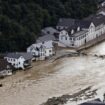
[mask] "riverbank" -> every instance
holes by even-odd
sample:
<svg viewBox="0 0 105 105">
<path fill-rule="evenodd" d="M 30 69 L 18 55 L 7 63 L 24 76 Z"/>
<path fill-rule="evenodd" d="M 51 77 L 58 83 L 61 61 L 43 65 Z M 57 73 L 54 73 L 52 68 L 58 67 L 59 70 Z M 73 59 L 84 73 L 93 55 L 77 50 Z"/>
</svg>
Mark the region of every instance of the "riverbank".
<svg viewBox="0 0 105 105">
<path fill-rule="evenodd" d="M 77 105 L 77 102 L 80 101 L 82 102 L 83 100 L 87 100 L 91 98 L 92 99 L 96 98 L 95 97 L 95 95 L 97 95 L 96 91 L 98 90 L 95 90 L 95 89 L 91 91 L 91 87 L 88 87 L 84 89 L 79 91 L 79 92 L 72 94 L 74 95 L 68 95 L 70 94 L 63 95 L 60 97 L 55 97 L 48 99 L 49 100 L 41 105 L 60 105 L 58 104 L 62 105 L 66 104 L 69 100 L 72 104 L 74 101 L 75 105 Z"/>
<path fill-rule="evenodd" d="M 85 56 L 81 55 L 79 56 L 67 57 L 67 56 L 56 60 L 52 60 L 52 59 L 46 61 L 36 62 L 32 64 L 33 66 L 34 67 L 29 70 L 25 71 L 20 71 L 18 72 L 14 75 L 10 77 L 8 77 L 0 81 L 3 85 L 3 87 L 0 87 L 0 105 L 39 105 L 47 102 L 48 99 L 52 99 L 54 97 L 61 97 L 64 95 L 73 95 L 76 93 L 78 93 L 83 90 L 89 87 L 92 87 L 88 90 L 90 91 L 97 90 L 97 95 L 94 96 L 102 98 L 102 93 L 104 93 L 105 89 L 105 82 L 104 84 L 105 78 L 105 59 L 103 59 L 99 57 L 87 55 Z M 103 48 L 102 46 L 99 50 L 100 46 L 97 46 L 97 50 L 99 51 L 103 51 L 102 48 L 104 49 L 105 44 L 102 44 Z M 67 53 L 70 53 L 71 51 L 70 52 L 67 48 Z M 90 51 L 92 52 L 94 49 L 93 47 Z M 68 101 L 67 103 L 71 103 L 71 100 L 70 102 Z M 84 100 L 82 101 L 87 101 L 85 100 Z"/>
<path fill-rule="evenodd" d="M 100 43 L 105 40 L 105 34 L 104 34 L 100 36 L 92 40 L 91 40 L 84 45 L 79 47 L 79 48 L 76 49 L 76 51 L 80 51 L 91 47 L 97 45 L 99 43 Z"/>
</svg>

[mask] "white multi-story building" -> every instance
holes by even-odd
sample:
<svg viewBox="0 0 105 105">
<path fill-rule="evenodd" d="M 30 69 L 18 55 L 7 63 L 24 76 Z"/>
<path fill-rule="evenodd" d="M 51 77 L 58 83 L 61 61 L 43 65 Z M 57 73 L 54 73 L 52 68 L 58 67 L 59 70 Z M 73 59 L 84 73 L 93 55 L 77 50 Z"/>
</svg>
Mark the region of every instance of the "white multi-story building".
<svg viewBox="0 0 105 105">
<path fill-rule="evenodd" d="M 32 57 L 31 53 L 9 53 L 3 58 L 6 59 L 8 63 L 10 63 L 13 67 L 17 69 L 22 68 L 23 70 L 26 66 L 30 66 L 31 64 L 32 59 L 33 55 Z"/>
<path fill-rule="evenodd" d="M 59 39 L 60 42 L 64 44 L 68 47 L 72 47 L 77 48 L 83 45 L 84 45 L 91 40 L 92 40 L 99 37 L 100 36 L 104 34 L 105 34 L 105 16 L 101 15 L 97 15 L 99 16 L 92 17 L 91 19 L 86 20 L 82 20 L 66 19 L 68 20 L 64 19 L 60 19 L 60 20 L 57 26 L 57 29 L 60 30 Z"/>
<path fill-rule="evenodd" d="M 55 53 L 53 43 L 54 42 L 50 40 L 48 41 L 47 41 L 40 43 L 33 44 L 27 48 L 27 52 L 33 53 L 32 54 L 36 59 L 40 60 L 44 60 L 44 59 L 49 57 L 53 55 Z"/>
</svg>

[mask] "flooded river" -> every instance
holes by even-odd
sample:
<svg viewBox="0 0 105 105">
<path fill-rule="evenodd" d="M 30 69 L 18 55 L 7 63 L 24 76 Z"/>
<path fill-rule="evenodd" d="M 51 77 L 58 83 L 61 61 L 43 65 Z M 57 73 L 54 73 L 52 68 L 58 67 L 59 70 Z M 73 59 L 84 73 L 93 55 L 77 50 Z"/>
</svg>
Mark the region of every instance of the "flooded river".
<svg viewBox="0 0 105 105">
<path fill-rule="evenodd" d="M 18 73 L 11 77 L 5 78 L 6 79 L 0 81 L 1 82 L 3 83 L 3 87 L 0 88 L 0 105 L 37 105 L 42 104 L 42 103 L 47 101 L 48 98 L 56 96 L 60 96 L 64 94 L 72 94 L 79 91 L 84 88 L 90 86 L 99 90 L 99 94 L 101 98 L 101 93 L 104 92 L 105 82 L 104 84 L 105 78 L 105 61 L 104 57 L 103 59 L 99 57 L 94 56 L 95 54 L 100 55 L 105 55 L 105 42 L 103 42 L 98 45 L 91 48 L 86 51 L 89 55 L 85 56 L 82 55 L 77 57 L 68 57 L 62 58 L 54 62 L 48 62 L 48 61 L 43 64 L 39 65 L 34 65 L 33 69 L 24 73 L 25 72 L 20 72 L 21 74 Z"/>
</svg>

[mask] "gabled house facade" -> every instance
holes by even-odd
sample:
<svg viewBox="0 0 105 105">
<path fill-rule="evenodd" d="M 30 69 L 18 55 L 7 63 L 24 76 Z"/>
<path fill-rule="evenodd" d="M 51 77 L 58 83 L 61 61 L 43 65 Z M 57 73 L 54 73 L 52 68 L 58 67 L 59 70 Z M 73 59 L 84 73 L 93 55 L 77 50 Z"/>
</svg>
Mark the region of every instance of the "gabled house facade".
<svg viewBox="0 0 105 105">
<path fill-rule="evenodd" d="M 31 64 L 32 59 L 32 55 L 29 53 L 7 53 L 9 54 L 5 54 L 7 55 L 3 58 L 6 59 L 8 63 L 10 63 L 13 67 L 17 69 L 22 68 L 20 69 L 25 69 L 26 66 L 30 66 Z"/>
<path fill-rule="evenodd" d="M 45 41 L 45 42 L 33 44 L 27 48 L 27 52 L 33 53 L 31 54 L 38 60 L 44 60 L 44 59 L 49 57 L 53 55 L 55 53 L 53 43 L 53 41 Z"/>
<path fill-rule="evenodd" d="M 105 34 L 105 16 L 99 15 L 96 17 L 91 18 L 93 19 L 87 20 L 75 20 L 75 21 L 73 20 L 72 24 L 74 25 L 70 26 L 68 26 L 65 30 L 65 26 L 63 26 L 64 22 L 62 25 L 62 27 L 64 27 L 60 32 L 59 37 L 59 41 L 64 44 L 68 47 L 78 48 L 79 47 L 83 45 L 84 45 L 91 40 L 92 40 L 99 37 L 100 36 L 104 34 Z M 60 22 L 60 26 L 56 26 L 59 27 L 61 26 L 61 24 Z"/>
<path fill-rule="evenodd" d="M 102 8 L 103 7 L 105 6 L 105 2 L 104 0 L 101 4 Z"/>
<path fill-rule="evenodd" d="M 102 7 L 98 10 L 97 14 L 104 15 L 105 17 L 105 6 L 103 7 Z"/>
</svg>

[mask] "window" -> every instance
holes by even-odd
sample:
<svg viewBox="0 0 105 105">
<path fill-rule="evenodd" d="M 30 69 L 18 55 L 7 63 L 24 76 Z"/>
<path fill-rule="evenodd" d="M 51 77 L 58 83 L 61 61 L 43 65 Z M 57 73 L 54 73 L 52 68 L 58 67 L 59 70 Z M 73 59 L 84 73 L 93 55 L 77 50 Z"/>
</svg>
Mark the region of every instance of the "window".
<svg viewBox="0 0 105 105">
<path fill-rule="evenodd" d="M 10 61 L 10 58 L 8 58 L 8 61 Z"/>
<path fill-rule="evenodd" d="M 74 34 L 74 30 L 72 28 L 71 33 L 72 34 Z"/>
<path fill-rule="evenodd" d="M 78 26 L 77 31 L 80 31 L 80 27 L 79 28 Z"/>
<path fill-rule="evenodd" d="M 61 37 L 61 40 L 63 40 L 63 37 Z"/>
<path fill-rule="evenodd" d="M 67 40 L 67 37 L 65 37 L 65 40 Z"/>
<path fill-rule="evenodd" d="M 44 44 L 44 41 L 41 43 Z"/>
<path fill-rule="evenodd" d="M 50 54 L 52 51 L 53 50 L 49 50 Z"/>
<path fill-rule="evenodd" d="M 79 37 L 79 40 L 81 40 L 81 37 Z"/>
<path fill-rule="evenodd" d="M 47 31 L 47 34 L 50 34 L 50 31 Z"/>
<path fill-rule="evenodd" d="M 9 73 L 10 73 L 10 71 L 6 71 Z"/>
<path fill-rule="evenodd" d="M 71 40 L 72 40 L 71 36 L 70 39 Z"/>
</svg>

